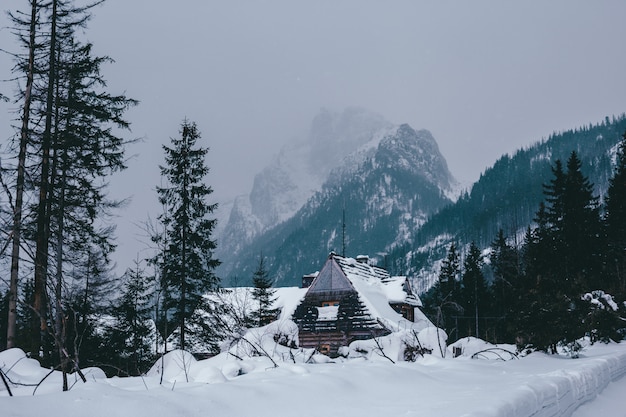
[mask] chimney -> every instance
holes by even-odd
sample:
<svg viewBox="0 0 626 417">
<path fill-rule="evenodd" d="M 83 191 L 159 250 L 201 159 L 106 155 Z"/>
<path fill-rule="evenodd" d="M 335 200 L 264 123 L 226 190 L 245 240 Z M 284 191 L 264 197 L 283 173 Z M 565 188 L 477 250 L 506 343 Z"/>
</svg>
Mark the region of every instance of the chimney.
<svg viewBox="0 0 626 417">
<path fill-rule="evenodd" d="M 369 256 L 367 255 L 358 255 L 356 258 L 356 260 L 357 262 L 369 265 Z"/>
<path fill-rule="evenodd" d="M 300 288 L 306 288 L 310 287 L 313 281 L 317 275 L 317 273 L 315 273 L 311 274 L 303 275 L 302 280 L 302 287 Z"/>
</svg>

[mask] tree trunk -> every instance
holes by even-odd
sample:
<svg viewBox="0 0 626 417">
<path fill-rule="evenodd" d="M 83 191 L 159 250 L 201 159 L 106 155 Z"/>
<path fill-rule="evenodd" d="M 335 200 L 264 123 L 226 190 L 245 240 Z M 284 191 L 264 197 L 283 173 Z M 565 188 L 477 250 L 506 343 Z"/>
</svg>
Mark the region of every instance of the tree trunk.
<svg viewBox="0 0 626 417">
<path fill-rule="evenodd" d="M 50 215 L 48 209 L 50 162 L 50 152 L 52 131 L 53 101 L 56 72 L 56 42 L 57 0 L 52 0 L 52 9 L 50 43 L 48 81 L 47 90 L 45 124 L 42 143 L 41 156 L 41 172 L 37 220 L 35 266 L 33 307 L 39 320 L 33 325 L 33 355 L 37 355 L 42 345 L 43 336 L 47 333 L 47 302 L 46 295 L 47 279 Z"/>
<path fill-rule="evenodd" d="M 187 230 L 189 221 L 187 217 L 189 208 L 188 183 L 189 182 L 188 173 L 189 166 L 188 153 L 184 154 L 183 169 L 183 221 L 181 235 L 182 244 L 181 259 L 181 299 L 182 309 L 181 332 L 181 350 L 185 351 L 185 327 L 186 305 L 186 289 L 187 253 Z M 188 139 L 189 133 L 188 128 L 184 127 L 183 130 L 183 145 L 186 149 L 188 145 Z"/>
<path fill-rule="evenodd" d="M 19 264 L 21 235 L 23 199 L 25 176 L 26 150 L 29 138 L 29 125 L 32 90 L 34 78 L 35 42 L 36 30 L 37 4 L 37 0 L 31 0 L 31 15 L 29 35 L 29 55 L 26 85 L 24 95 L 24 105 L 23 110 L 18 159 L 16 191 L 16 197 L 13 216 L 13 226 L 10 283 L 9 294 L 9 305 L 7 329 L 7 348 L 11 348 L 15 347 L 15 343 L 17 323 L 17 298 L 19 274 Z"/>
<path fill-rule="evenodd" d="M 63 374 L 63 392 L 68 390 L 67 378 L 68 366 L 68 361 L 65 347 L 66 341 L 66 323 L 62 301 L 63 271 L 63 243 L 64 223 L 63 212 L 65 204 L 65 179 L 66 169 L 64 165 L 62 169 L 61 189 L 59 199 L 59 203 L 58 227 L 57 234 L 55 292 L 56 303 L 55 336 L 55 341 Z"/>
</svg>

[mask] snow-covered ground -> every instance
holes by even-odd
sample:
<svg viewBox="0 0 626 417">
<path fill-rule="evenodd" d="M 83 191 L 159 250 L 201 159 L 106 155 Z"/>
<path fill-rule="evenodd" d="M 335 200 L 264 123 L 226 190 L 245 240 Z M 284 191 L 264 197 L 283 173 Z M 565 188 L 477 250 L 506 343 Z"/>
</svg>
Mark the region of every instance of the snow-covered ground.
<svg viewBox="0 0 626 417">
<path fill-rule="evenodd" d="M 626 376 L 610 384 L 604 391 L 602 391 L 594 400 L 583 405 L 573 413 L 573 417 L 596 417 L 601 416 L 626 417 Z"/>
<path fill-rule="evenodd" d="M 95 416 L 254 416 L 263 417 L 331 415 L 364 417 L 371 416 L 557 416 L 626 415 L 626 343 L 588 346 L 577 360 L 535 352 L 525 357 L 503 361 L 494 354 L 481 355 L 482 359 L 470 359 L 471 354 L 488 346 L 477 340 L 464 340 L 464 357 L 427 355 L 416 362 L 390 361 L 372 351 L 362 357 L 330 361 L 320 355 L 313 357 L 318 363 L 313 364 L 287 358 L 275 367 L 267 357 L 255 357 L 239 360 L 230 355 L 222 354 L 208 360 L 198 361 L 177 351 L 170 353 L 160 362 L 144 377 L 107 379 L 99 369 L 86 369 L 87 383 L 78 380 L 67 393 L 61 393 L 60 375 L 55 372 L 46 379 L 33 396 L 34 386 L 17 385 L 37 382 L 49 372 L 17 349 L 0 352 L 0 368 L 11 378 L 14 397 L 9 398 L 7 390 L 0 383 L 0 416 L 9 417 L 44 415 L 48 417 Z M 511 357 L 503 350 L 495 350 L 503 359 Z"/>
</svg>

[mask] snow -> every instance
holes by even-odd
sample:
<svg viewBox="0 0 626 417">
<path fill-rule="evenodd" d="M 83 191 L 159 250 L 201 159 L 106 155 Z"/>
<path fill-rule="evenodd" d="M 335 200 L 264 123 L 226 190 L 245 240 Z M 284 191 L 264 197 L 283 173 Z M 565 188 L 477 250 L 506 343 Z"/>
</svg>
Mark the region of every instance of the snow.
<svg viewBox="0 0 626 417">
<path fill-rule="evenodd" d="M 614 311 L 618 311 L 618 306 L 614 299 L 612 295 L 608 294 L 601 290 L 597 290 L 590 293 L 587 293 L 582 296 L 581 299 L 589 302 L 597 308 L 603 310 L 609 308 Z"/>
<path fill-rule="evenodd" d="M 384 322 L 387 328 L 399 330 L 411 328 L 418 331 L 433 325 L 419 309 L 415 308 L 415 322 L 407 321 L 390 306 L 389 302 L 398 299 L 406 300 L 407 295 L 402 289 L 396 286 L 402 277 L 392 277 L 383 269 L 374 267 L 365 263 L 360 263 L 355 259 L 335 256 L 335 260 L 340 264 L 343 271 L 358 293 L 365 306 L 372 316 Z M 399 291 L 404 292 L 404 297 L 400 296 Z"/>
<path fill-rule="evenodd" d="M 604 390 L 600 393 L 596 399 L 583 405 L 574 412 L 573 417 L 586 417 L 609 416 L 626 416 L 626 410 L 624 406 L 624 395 L 626 392 L 626 376 L 612 383 Z M 622 414 L 618 414 L 620 409 Z"/>
<path fill-rule="evenodd" d="M 253 287 L 235 287 L 223 289 L 226 290 L 217 295 L 208 293 L 207 298 L 212 299 L 226 303 L 230 305 L 242 315 L 249 315 L 258 307 L 252 296 Z M 307 292 L 307 288 L 291 287 L 279 287 L 274 289 L 275 291 L 274 295 L 276 299 L 272 307 L 280 309 L 280 319 L 289 319 Z"/>
<path fill-rule="evenodd" d="M 328 320 L 330 321 L 337 320 L 339 307 L 337 306 L 328 306 L 324 307 L 319 307 L 317 308 L 318 312 L 318 320 Z"/>
<path fill-rule="evenodd" d="M 275 368 L 269 358 L 260 356 L 239 360 L 227 354 L 200 361 L 178 351 L 171 352 L 163 358 L 164 369 L 159 363 L 144 377 L 122 378 L 104 378 L 102 372 L 96 369 L 86 370 L 87 384 L 71 376 L 72 390 L 61 394 L 60 375 L 55 371 L 41 385 L 33 396 L 34 387 L 20 384 L 35 384 L 49 372 L 18 349 L 0 352 L 0 367 L 12 382 L 13 398 L 9 398 L 5 387 L 0 385 L 2 415 L 14 417 L 41 415 L 52 417 L 131 415 L 136 417 L 162 415 L 173 416 L 250 416 L 335 415 L 364 417 L 386 415 L 419 416 L 562 416 L 574 416 L 607 415 L 623 415 L 623 397 L 626 387 L 626 344 L 597 344 L 587 347 L 578 360 L 536 353 L 506 361 L 485 358 L 472 360 L 469 355 L 472 350 L 494 347 L 476 339 L 464 339 L 459 343 L 466 353 L 460 357 L 426 355 L 415 362 L 391 361 L 375 353 L 356 355 L 356 346 L 351 346 L 348 359 L 340 358 L 334 360 L 318 354 L 311 358 L 313 363 L 279 361 Z M 379 340 L 390 356 L 399 339 L 399 335 Z M 422 334 L 425 343 L 436 341 L 436 328 Z M 161 371 L 165 379 L 160 385 Z"/>
</svg>

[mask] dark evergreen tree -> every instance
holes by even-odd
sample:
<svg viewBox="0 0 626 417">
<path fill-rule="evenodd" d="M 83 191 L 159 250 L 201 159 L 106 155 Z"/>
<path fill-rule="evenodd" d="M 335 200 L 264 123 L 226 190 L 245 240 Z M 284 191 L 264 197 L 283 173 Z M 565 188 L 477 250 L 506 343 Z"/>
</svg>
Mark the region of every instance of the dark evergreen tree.
<svg viewBox="0 0 626 417">
<path fill-rule="evenodd" d="M 474 329 L 468 328 L 469 334 L 480 338 L 480 317 L 485 314 L 485 310 L 489 304 L 487 285 L 482 270 L 484 263 L 481 252 L 475 242 L 471 242 L 469 249 L 463 264 L 463 273 L 462 278 L 464 307 L 466 316 L 473 316 L 472 324 Z"/>
<path fill-rule="evenodd" d="M 32 333 L 31 329 L 33 321 L 35 320 L 35 314 L 27 300 L 32 300 L 33 294 L 33 285 L 32 280 L 27 280 L 21 287 L 19 302 L 17 304 L 17 320 L 16 325 L 17 329 L 16 336 L 16 346 L 31 346 L 33 342 L 31 341 Z"/>
<path fill-rule="evenodd" d="M 168 329 L 178 328 L 179 333 L 179 348 L 185 349 L 186 335 L 190 330 L 189 321 L 205 293 L 217 289 L 220 281 L 213 272 L 220 262 L 212 256 L 217 244 L 211 238 L 217 220 L 209 218 L 218 204 L 208 204 L 205 199 L 212 193 L 212 189 L 203 182 L 208 172 L 204 159 L 208 149 L 196 146 L 200 135 L 195 123 L 184 120 L 181 126 L 181 138 L 172 138 L 172 147 L 163 146 L 165 154 L 165 165 L 161 167 L 161 172 L 169 185 L 157 188 L 159 200 L 166 210 L 159 218 L 165 232 L 153 238 L 164 249 L 158 256 L 157 264 L 161 267 L 161 283 L 163 298 L 163 311 L 167 313 Z"/>
<path fill-rule="evenodd" d="M 276 300 L 275 291 L 272 287 L 272 283 L 265 265 L 265 259 L 261 254 L 259 261 L 258 266 L 253 276 L 253 283 L 254 287 L 252 291 L 252 296 L 256 305 L 252 315 L 253 320 L 255 325 L 260 327 L 268 324 L 276 319 L 280 311 L 278 308 L 273 308 L 273 305 Z"/>
<path fill-rule="evenodd" d="M 608 242 L 607 267 L 607 274 L 611 281 L 607 283 L 606 290 L 621 299 L 626 298 L 626 131 L 622 137 L 617 156 L 617 165 L 613 176 L 610 180 L 607 194 L 605 202 L 605 219 L 604 219 Z"/>
<path fill-rule="evenodd" d="M 626 333 L 626 327 L 623 322 L 624 308 L 623 303 L 618 304 L 612 295 L 608 294 L 601 290 L 594 290 L 582 296 L 581 308 L 584 312 L 582 320 L 585 332 L 589 337 L 592 343 L 597 341 L 601 341 L 607 343 L 611 341 L 621 341 Z"/>
<path fill-rule="evenodd" d="M 110 312 L 111 302 L 117 289 L 115 281 L 112 276 L 111 267 L 103 253 L 94 246 L 81 263 L 77 265 L 68 276 L 67 293 L 63 295 L 63 303 L 61 307 L 65 317 L 62 330 L 66 337 L 64 341 L 67 353 L 66 360 L 75 367 L 84 366 L 97 366 L 101 364 L 107 364 L 110 357 L 107 351 L 107 342 L 101 330 L 104 319 Z"/>
<path fill-rule="evenodd" d="M 526 321 L 521 323 L 520 330 L 525 336 L 525 341 L 539 349 L 555 353 L 558 345 L 568 346 L 572 350 L 576 345 L 576 340 L 584 335 L 583 321 L 586 312 L 580 296 L 600 283 L 602 241 L 597 198 L 593 196 L 591 183 L 581 172 L 582 165 L 576 153 L 572 152 L 567 163 L 567 172 L 563 171 L 561 161 L 556 161 L 553 171 L 554 178 L 544 188 L 547 204 L 541 205 L 536 217 L 537 227 L 527 240 L 525 250 L 525 271 L 527 282 L 534 283 L 525 306 L 520 308 Z"/>
<path fill-rule="evenodd" d="M 7 349 L 7 337 L 8 333 L 7 331 L 7 327 L 9 312 L 9 302 L 10 294 L 8 291 L 0 296 L 0 351 Z"/>
<path fill-rule="evenodd" d="M 37 33 L 37 15 L 39 6 L 37 1 L 31 0 L 30 17 L 25 19 L 20 18 L 9 12 L 9 14 L 22 45 L 28 52 L 25 57 L 19 57 L 17 67 L 26 77 L 21 107 L 22 121 L 20 128 L 18 151 L 18 163 L 16 169 L 15 202 L 13 206 L 12 242 L 11 265 L 8 305 L 7 326 L 7 347 L 11 348 L 16 346 L 18 323 L 17 325 L 18 316 L 17 307 L 20 258 L 20 246 L 22 242 L 22 223 L 26 177 L 26 165 L 27 149 L 30 143 L 29 132 L 32 99 L 35 79 L 35 57 Z M 22 32 L 19 27 L 28 28 L 26 37 Z"/>
<path fill-rule="evenodd" d="M 459 254 L 454 243 L 449 246 L 447 258 L 442 263 L 439 275 L 439 280 L 444 298 L 453 297 L 451 298 L 456 298 L 460 284 L 459 280 L 460 276 L 460 259 Z"/>
<path fill-rule="evenodd" d="M 134 268 L 128 269 L 123 277 L 122 294 L 112 311 L 115 321 L 114 326 L 108 329 L 110 348 L 119 358 L 119 363 L 117 367 L 124 370 L 127 375 L 141 375 L 153 361 L 152 348 L 150 338 L 153 327 L 151 323 L 153 304 L 153 286 L 150 278 L 141 267 L 139 260 L 135 262 Z"/>
<path fill-rule="evenodd" d="M 93 58 L 90 45 L 77 42 L 76 31 L 85 28 L 92 8 L 101 1 L 81 6 L 70 0 L 37 1 L 30 0 L 30 13 L 11 13 L 17 36 L 27 53 L 16 55 L 16 71 L 26 79 L 21 119 L 16 186 L 16 195 L 21 199 L 27 191 L 35 194 L 30 197 L 32 214 L 25 214 L 19 201 L 14 210 L 14 235 L 11 274 L 11 291 L 15 296 L 15 281 L 18 276 L 20 257 L 20 240 L 33 240 L 34 283 L 31 300 L 25 300 L 34 310 L 30 337 L 21 339 L 31 341 L 30 350 L 36 355 L 43 351 L 45 365 L 56 363 L 47 349 L 42 349 L 43 340 L 52 334 L 62 368 L 66 372 L 67 355 L 65 317 L 68 313 L 63 306 L 70 304 L 64 291 L 69 285 L 64 275 L 84 261 L 93 246 L 106 255 L 112 250 L 111 229 L 102 222 L 114 204 L 106 199 L 106 175 L 123 168 L 123 140 L 113 133 L 112 127 L 127 128 L 129 124 L 121 118 L 126 109 L 136 102 L 123 96 L 111 96 L 105 90 L 106 86 L 100 72 L 102 63 L 109 62 L 108 58 Z M 54 269 L 55 280 L 51 281 L 49 276 Z M 16 317 L 12 315 L 9 320 L 12 324 Z"/>
<path fill-rule="evenodd" d="M 564 244 L 562 255 L 565 262 L 565 269 L 566 279 L 570 279 L 573 285 L 578 288 L 578 293 L 603 287 L 603 282 L 601 270 L 601 254 L 604 243 L 602 239 L 601 226 L 599 212 L 598 197 L 593 195 L 593 185 L 582 172 L 582 164 L 576 152 L 572 152 L 567 162 L 567 174 L 563 200 L 564 210 L 560 228 L 561 240 Z"/>
<path fill-rule="evenodd" d="M 497 341 L 508 341 L 512 340 L 515 334 L 514 322 L 513 318 L 517 299 L 517 292 L 519 289 L 519 255 L 517 249 L 509 245 L 502 229 L 500 229 L 496 238 L 492 244 L 492 251 L 490 255 L 490 263 L 494 276 L 494 280 L 492 284 L 492 292 L 494 303 L 492 310 L 497 324 L 496 327 Z"/>
<path fill-rule="evenodd" d="M 437 327 L 445 329 L 448 334 L 449 340 L 451 342 L 454 334 L 454 339 L 458 339 L 459 335 L 456 327 L 457 323 L 456 316 L 462 316 L 464 310 L 461 298 L 460 268 L 460 261 L 459 254 L 454 243 L 449 246 L 447 257 L 442 263 L 437 281 L 434 286 L 429 289 L 428 292 L 420 297 L 423 303 L 425 312 Z"/>
</svg>

